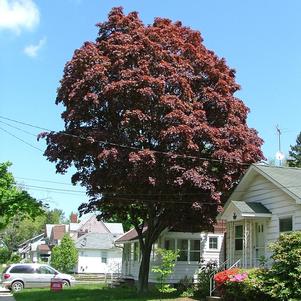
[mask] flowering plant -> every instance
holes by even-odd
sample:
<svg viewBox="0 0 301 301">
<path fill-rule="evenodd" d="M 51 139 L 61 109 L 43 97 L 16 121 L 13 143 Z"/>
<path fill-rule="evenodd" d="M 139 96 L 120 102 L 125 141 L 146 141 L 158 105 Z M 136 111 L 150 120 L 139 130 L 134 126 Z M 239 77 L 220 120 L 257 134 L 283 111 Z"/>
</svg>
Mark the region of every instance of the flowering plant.
<svg viewBox="0 0 301 301">
<path fill-rule="evenodd" d="M 218 287 L 222 286 L 226 282 L 231 280 L 232 281 L 237 282 L 239 281 L 233 280 L 230 279 L 241 279 L 241 277 L 242 279 L 241 274 L 239 274 L 239 269 L 235 268 L 231 269 L 230 269 L 222 271 L 218 273 L 214 276 L 214 279 L 217 284 Z M 239 278 L 234 278 L 239 275 L 241 276 L 237 277 Z M 243 278 L 244 280 L 246 277 Z M 244 274 L 246 274 L 245 272 Z M 241 281 L 243 280 L 239 280 Z"/>
</svg>

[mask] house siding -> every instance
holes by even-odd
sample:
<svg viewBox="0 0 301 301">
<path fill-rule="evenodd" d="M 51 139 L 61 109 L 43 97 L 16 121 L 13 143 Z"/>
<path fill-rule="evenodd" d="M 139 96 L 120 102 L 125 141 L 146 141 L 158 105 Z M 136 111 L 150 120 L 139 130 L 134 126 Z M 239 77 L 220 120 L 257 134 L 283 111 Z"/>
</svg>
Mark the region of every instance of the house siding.
<svg viewBox="0 0 301 301">
<path fill-rule="evenodd" d="M 272 217 L 266 221 L 266 230 L 265 251 L 266 257 L 270 257 L 271 253 L 269 250 L 268 246 L 273 242 L 279 238 L 279 218 L 287 216 L 293 216 L 293 230 L 301 230 L 301 205 L 297 204 L 295 200 L 290 196 L 284 192 L 274 184 L 261 175 L 257 175 L 241 198 L 236 201 L 255 202 L 259 202 L 263 205 L 272 213 Z M 229 248 L 230 244 L 228 234 L 227 239 L 227 252 L 229 252 Z M 229 224 L 227 226 L 227 234 L 230 230 Z"/>
<path fill-rule="evenodd" d="M 79 249 L 78 263 L 76 269 L 76 273 L 97 273 L 101 274 L 112 273 L 121 273 L 122 257 L 122 250 L 120 249 L 103 250 L 83 249 Z M 102 262 L 102 256 L 108 258 L 106 263 Z"/>
<path fill-rule="evenodd" d="M 177 261 L 173 272 L 169 279 L 169 283 L 177 283 L 186 276 L 193 278 L 197 275 L 200 267 L 200 261 L 203 259 L 202 265 L 210 261 L 216 261 L 218 264 L 224 261 L 223 241 L 224 233 L 194 233 L 172 232 L 167 232 L 162 234 L 158 242 L 155 246 L 162 248 L 164 247 L 164 241 L 168 239 L 199 240 L 201 241 L 200 255 L 201 254 L 199 261 Z M 140 262 L 140 258 L 134 262 L 134 241 L 132 242 L 125 242 L 124 247 L 122 270 L 123 276 L 133 278 L 134 280 L 138 280 Z M 156 282 L 157 275 L 151 272 L 153 266 L 160 265 L 153 251 L 151 257 L 149 278 L 149 282 Z M 218 243 L 218 249 L 209 249 L 209 237 L 217 237 Z"/>
</svg>

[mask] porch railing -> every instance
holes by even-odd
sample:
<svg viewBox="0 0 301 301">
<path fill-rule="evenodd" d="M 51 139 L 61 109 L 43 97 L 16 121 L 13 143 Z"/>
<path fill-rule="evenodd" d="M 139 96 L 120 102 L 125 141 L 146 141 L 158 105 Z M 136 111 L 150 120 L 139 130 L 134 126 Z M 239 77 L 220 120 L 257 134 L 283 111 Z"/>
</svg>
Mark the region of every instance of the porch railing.
<svg viewBox="0 0 301 301">
<path fill-rule="evenodd" d="M 221 264 L 217 270 L 210 274 L 209 278 L 210 284 L 210 290 L 209 294 L 211 297 L 216 288 L 215 282 L 214 280 L 214 276 L 219 272 L 223 271 L 223 270 L 227 269 L 227 265 L 229 262 L 229 260 L 227 260 L 222 264 Z M 228 268 L 230 269 L 236 267 L 238 267 L 240 265 L 241 259 L 239 259 L 233 264 Z"/>
</svg>

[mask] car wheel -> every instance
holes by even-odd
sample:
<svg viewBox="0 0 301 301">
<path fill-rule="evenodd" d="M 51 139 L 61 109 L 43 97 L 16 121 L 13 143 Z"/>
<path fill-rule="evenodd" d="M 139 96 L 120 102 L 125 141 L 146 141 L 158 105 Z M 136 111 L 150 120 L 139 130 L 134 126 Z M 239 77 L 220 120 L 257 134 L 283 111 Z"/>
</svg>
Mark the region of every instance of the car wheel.
<svg viewBox="0 0 301 301">
<path fill-rule="evenodd" d="M 16 281 L 12 283 L 11 288 L 14 293 L 19 292 L 22 290 L 23 290 L 24 286 L 23 282 L 19 281 Z"/>
<path fill-rule="evenodd" d="M 62 283 L 63 287 L 69 287 L 70 285 L 70 284 L 67 280 L 63 280 Z"/>
</svg>

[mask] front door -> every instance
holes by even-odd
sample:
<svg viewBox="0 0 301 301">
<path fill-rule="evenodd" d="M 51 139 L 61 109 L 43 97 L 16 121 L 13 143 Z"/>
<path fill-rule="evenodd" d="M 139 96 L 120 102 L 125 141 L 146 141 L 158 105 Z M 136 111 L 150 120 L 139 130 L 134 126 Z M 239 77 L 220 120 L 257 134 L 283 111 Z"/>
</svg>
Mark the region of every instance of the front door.
<svg viewBox="0 0 301 301">
<path fill-rule="evenodd" d="M 257 266 L 261 263 L 262 259 L 264 259 L 265 253 L 265 224 L 262 222 L 258 222 L 256 223 L 255 224 L 256 228 L 255 226 L 256 231 L 255 236 L 255 256 L 254 261 L 255 259 L 254 265 Z"/>
</svg>

